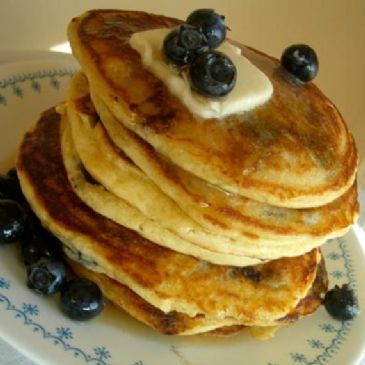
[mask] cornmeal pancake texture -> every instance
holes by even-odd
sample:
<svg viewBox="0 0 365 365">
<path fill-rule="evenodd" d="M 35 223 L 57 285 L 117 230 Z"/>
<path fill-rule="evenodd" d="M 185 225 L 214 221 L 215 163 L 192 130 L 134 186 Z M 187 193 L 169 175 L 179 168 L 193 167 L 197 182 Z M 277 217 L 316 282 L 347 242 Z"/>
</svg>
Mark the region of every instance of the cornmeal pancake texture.
<svg viewBox="0 0 365 365">
<path fill-rule="evenodd" d="M 98 273 L 89 269 L 73 260 L 69 260 L 68 262 L 72 269 L 79 277 L 83 277 L 92 281 L 98 285 L 106 298 L 138 320 L 163 333 L 168 334 L 182 334 L 186 335 L 195 334 L 203 332 L 207 332 L 213 329 L 219 328 L 223 325 L 225 321 L 211 320 L 207 319 L 204 315 L 199 315 L 195 317 L 190 317 L 185 314 L 179 313 L 175 311 L 167 313 L 165 313 L 150 304 L 137 295 L 127 287 L 110 278 L 103 274 Z M 242 330 L 243 326 L 235 325 L 226 327 L 226 331 L 230 330 L 228 334 L 232 334 L 238 331 Z M 229 320 L 225 322 L 229 324 Z"/>
<path fill-rule="evenodd" d="M 274 86 L 274 93 L 270 100 L 261 106 L 241 114 L 236 114 L 220 119 L 203 119 L 194 115 L 175 97 L 168 90 L 163 83 L 143 67 L 139 54 L 130 47 L 128 39 L 135 32 L 151 29 L 176 26 L 180 22 L 170 18 L 139 12 L 125 11 L 98 10 L 88 12 L 71 21 L 68 32 L 73 52 L 90 82 L 90 87 L 108 107 L 117 120 L 155 148 L 162 156 L 192 174 L 226 191 L 276 206 L 295 208 L 307 208 L 325 205 L 340 197 L 351 187 L 355 179 L 358 157 L 354 141 L 337 109 L 320 91 L 313 83 L 301 84 L 283 70 L 278 61 L 250 48 L 241 46 L 243 55 L 268 76 Z"/>
<path fill-rule="evenodd" d="M 262 260 L 254 258 L 229 254 L 225 254 L 201 247 L 183 238 L 175 232 L 154 219 L 144 215 L 141 211 L 131 205 L 125 200 L 114 195 L 107 190 L 95 180 L 91 176 L 86 170 L 75 149 L 68 123 L 65 121 L 63 130 L 62 141 L 62 149 L 63 159 L 68 178 L 73 189 L 80 199 L 86 203 L 93 210 L 117 223 L 134 230 L 142 236 L 151 240 L 156 243 L 168 248 L 174 249 L 179 252 L 197 257 L 213 263 L 240 266 L 254 265 L 262 262 Z M 168 215 L 176 216 L 174 209 L 167 211 L 165 210 L 166 206 L 159 205 L 153 194 L 149 194 L 148 186 L 144 191 L 142 196 L 138 196 L 140 188 L 127 172 L 122 177 L 117 180 L 121 189 L 124 191 L 129 199 L 135 194 L 138 202 L 150 201 L 155 208 L 166 214 L 162 215 L 161 219 L 169 219 Z M 184 226 L 186 219 L 176 219 L 171 222 L 176 222 L 183 232 L 191 230 L 194 225 L 189 222 Z M 97 163 L 103 151 L 97 150 L 96 157 L 91 163 L 97 164 L 99 168 L 104 166 L 111 169 L 116 166 L 109 166 L 105 163 Z M 94 141 L 91 140 L 88 148 L 92 150 Z M 208 237 L 210 236 L 202 234 L 202 238 Z M 144 188 L 146 184 L 141 184 L 141 188 Z M 97 170 L 101 173 L 106 170 Z M 132 183 L 131 189 L 127 188 Z"/>
<path fill-rule="evenodd" d="M 67 254 L 89 269 L 103 274 L 127 287 L 144 300 L 165 313 L 176 311 L 192 317 L 203 315 L 210 321 L 216 321 L 223 325 L 271 326 L 291 320 L 288 316 L 309 296 L 318 276 L 321 259 L 320 251 L 315 249 L 302 256 L 282 259 L 244 269 L 228 266 L 214 265 L 157 245 L 134 232 L 98 214 L 82 202 L 74 193 L 67 177 L 62 158 L 60 117 L 53 109 L 44 113 L 35 127 L 26 134 L 19 150 L 17 162 L 17 168 L 22 189 L 32 208 L 45 226 L 63 242 Z M 321 302 L 317 295 L 315 309 Z"/>
<path fill-rule="evenodd" d="M 139 210 L 142 215 L 157 222 L 160 227 L 164 228 L 158 236 L 148 236 L 149 231 L 137 229 L 155 242 L 181 252 L 193 255 L 215 263 L 243 266 L 286 256 L 296 256 L 302 254 L 332 238 L 343 234 L 350 228 L 358 214 L 357 190 L 355 184 L 342 196 L 330 204 L 319 208 L 297 209 L 279 208 L 242 197 L 232 193 L 228 194 L 163 159 L 148 145 L 135 134 L 122 126 L 96 96 L 92 98 L 100 113 L 100 118 L 95 112 L 88 93 L 87 79 L 81 74 L 77 74 L 72 80 L 67 105 L 67 112 L 75 147 L 84 167 L 95 179 L 114 195 L 116 201 L 120 198 Z M 122 212 L 118 212 L 114 209 L 109 210 L 101 197 L 97 208 L 92 194 L 86 194 L 87 185 L 72 184 L 80 197 L 100 213 L 116 221 L 125 225 L 118 217 L 126 216 Z M 164 240 L 166 229 L 176 233 L 180 240 Z M 216 257 L 204 255 L 203 249 L 216 253 Z M 188 247 L 182 243 L 181 239 L 190 242 Z M 217 253 L 226 254 L 221 258 Z M 131 160 L 137 164 L 140 169 L 133 164 Z M 124 152 L 132 159 L 127 158 Z"/>
<path fill-rule="evenodd" d="M 174 334 L 187 335 L 205 332 L 210 328 L 216 329 L 210 331 L 206 334 L 217 336 L 225 336 L 234 334 L 242 330 L 245 327 L 241 325 L 233 325 L 221 327 L 223 322 L 211 321 L 203 315 L 199 315 L 195 317 L 191 317 L 176 311 L 165 313 L 145 301 L 124 285 L 113 280 L 104 275 L 91 270 L 73 260 L 68 260 L 69 263 L 75 273 L 80 277 L 84 277 L 96 283 L 101 289 L 103 293 L 112 303 L 121 308 L 135 318 L 153 328 L 165 334 Z M 291 322 L 301 316 L 306 315 L 314 311 L 318 306 L 320 302 L 320 295 L 326 290 L 327 284 L 327 279 L 322 261 L 321 265 L 318 270 L 316 280 L 313 285 L 309 294 L 298 304 L 296 308 L 276 325 L 263 327 L 253 326 L 248 327 L 253 336 L 260 339 L 266 339 L 272 337 L 278 328 Z"/>
</svg>

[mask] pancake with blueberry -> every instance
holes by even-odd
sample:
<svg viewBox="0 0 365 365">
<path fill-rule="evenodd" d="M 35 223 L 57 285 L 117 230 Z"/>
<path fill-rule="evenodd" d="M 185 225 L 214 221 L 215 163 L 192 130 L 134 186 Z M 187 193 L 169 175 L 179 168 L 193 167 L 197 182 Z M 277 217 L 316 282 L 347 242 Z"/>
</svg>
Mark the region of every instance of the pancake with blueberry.
<svg viewBox="0 0 365 365">
<path fill-rule="evenodd" d="M 17 169 L 23 193 L 34 211 L 44 225 L 63 242 L 66 254 L 90 270 L 101 273 L 127 287 L 144 300 L 164 313 L 178 312 L 193 317 L 203 316 L 208 320 L 219 325 L 272 326 L 290 321 L 302 314 L 307 314 L 315 310 L 320 302 L 320 295 L 326 287 L 323 271 L 320 251 L 316 249 L 302 256 L 291 258 L 285 258 L 245 269 L 211 264 L 157 245 L 134 232 L 96 213 L 86 205 L 74 194 L 65 170 L 61 150 L 61 135 L 60 116 L 53 109 L 44 113 L 35 127 L 26 134 L 18 152 Z M 320 289 L 313 292 L 318 276 L 323 284 Z M 295 312 L 296 308 L 301 308 L 300 313 Z"/>
<path fill-rule="evenodd" d="M 143 31 L 160 28 L 171 29 L 182 24 L 180 21 L 162 16 L 130 11 L 94 10 L 73 19 L 69 27 L 69 37 L 73 52 L 90 82 L 90 86 L 115 116 L 117 120 L 144 140 L 165 158 L 192 174 L 226 191 L 275 206 L 293 208 L 310 208 L 328 204 L 343 195 L 352 185 L 355 179 L 358 157 L 354 141 L 337 109 L 312 82 L 305 83 L 287 71 L 287 54 L 282 66 L 280 62 L 251 48 L 239 46 L 243 55 L 254 69 L 259 71 L 262 79 L 267 78 L 272 86 L 272 95 L 263 103 L 251 109 L 216 117 L 215 113 L 230 96 L 226 91 L 235 92 L 240 81 L 240 68 L 235 75 L 232 66 L 220 52 L 208 57 L 203 46 L 192 53 L 205 55 L 193 69 L 189 51 L 182 59 L 192 66 L 179 65 L 180 59 L 176 62 L 169 49 L 165 61 L 183 81 L 192 82 L 192 88 L 186 89 L 206 106 L 211 105 L 212 116 L 202 118 L 185 105 L 185 98 L 172 93 L 173 87 L 169 86 L 152 72 L 147 63 L 143 63 L 141 55 L 130 44 L 131 37 Z M 213 73 L 231 75 L 216 90 L 205 76 Z M 160 40 L 160 55 L 164 43 L 173 45 L 179 54 L 182 45 L 166 37 Z M 198 22 L 205 23 L 203 18 L 188 21 L 184 25 L 184 31 Z M 188 51 L 188 43 L 184 43 L 183 52 Z M 204 31 L 204 25 L 198 25 L 197 29 Z M 189 74 L 184 71 L 191 66 Z M 218 65 L 215 72 L 211 67 Z M 192 37 L 188 30 L 188 40 Z"/>
<path fill-rule="evenodd" d="M 88 269 L 76 261 L 72 260 L 67 260 L 70 266 L 76 275 L 90 280 L 97 284 L 102 291 L 105 297 L 111 301 L 114 305 L 123 310 L 139 321 L 167 335 L 188 335 L 207 332 L 213 334 L 216 332 L 212 328 L 216 330 L 219 335 L 218 329 L 224 330 L 226 335 L 231 335 L 241 331 L 244 326 L 236 325 L 221 327 L 223 322 L 215 321 L 209 321 L 203 316 L 190 317 L 185 314 L 179 313 L 175 311 L 169 313 L 165 313 L 150 304 L 137 295 L 126 286 L 104 275 Z"/>
<path fill-rule="evenodd" d="M 222 336 L 230 336 L 239 332 L 246 328 L 254 338 L 262 340 L 272 338 L 277 330 L 292 323 L 299 318 L 309 314 L 317 308 L 321 296 L 327 285 L 327 279 L 323 261 L 318 270 L 316 279 L 309 293 L 297 306 L 293 311 L 275 325 L 271 326 L 256 326 L 230 325 L 219 327 L 209 331 L 207 330 L 214 327 L 218 324 L 208 320 L 203 316 L 190 317 L 185 314 L 174 311 L 173 312 L 165 313 L 150 304 L 137 295 L 126 286 L 104 275 L 88 269 L 76 261 L 68 260 L 73 271 L 80 277 L 86 278 L 97 284 L 101 289 L 105 297 L 109 299 L 113 304 L 122 309 L 136 319 L 160 332 L 170 335 L 189 335 L 203 333 L 207 335 Z"/>
<path fill-rule="evenodd" d="M 135 178 L 134 174 L 136 168 L 129 166 L 130 162 L 126 159 L 122 161 L 125 165 L 121 173 L 118 173 L 120 167 L 115 167 L 110 161 L 100 161 L 100 157 L 104 160 L 105 156 L 116 157 L 116 162 L 121 156 L 114 156 L 108 151 L 104 151 L 97 142 L 91 138 L 84 138 L 88 131 L 78 139 L 78 143 L 87 142 L 87 148 L 92 158 L 92 162 L 98 166 L 98 173 L 94 174 L 92 169 L 90 174 L 76 152 L 69 125 L 65 121 L 62 136 L 62 150 L 63 160 L 69 181 L 74 191 L 82 201 L 95 211 L 119 224 L 134 230 L 144 237 L 160 245 L 216 264 L 240 266 L 254 265 L 265 261 L 256 258 L 223 253 L 199 246 L 192 241 L 195 237 L 202 242 L 212 238 L 218 242 L 220 237 L 209 234 L 187 217 L 164 195 L 157 191 L 158 189 L 151 184 L 146 177 Z M 124 192 L 125 199 L 120 198 L 109 191 L 90 175 L 98 176 L 109 169 L 115 173 L 105 175 L 112 181 L 117 181 L 120 190 Z M 93 130 L 101 138 L 106 138 L 103 130 L 97 127 Z M 155 211 L 154 215 L 146 216 L 142 210 Z M 137 207 L 131 205 L 130 200 L 137 203 Z M 166 204 L 158 204 L 162 199 Z M 74 129 L 76 124 L 80 122 L 74 120 Z"/>
<path fill-rule="evenodd" d="M 358 213 L 356 185 L 334 202 L 322 207 L 301 210 L 275 207 L 233 194 L 227 194 L 193 175 L 168 162 L 135 134 L 122 126 L 95 94 L 92 99 L 100 114 L 100 119 L 96 113 L 90 99 L 86 77 L 79 73 L 72 78 L 67 105 L 68 117 L 72 132 L 72 139 L 83 166 L 93 177 L 111 193 L 104 192 L 108 197 L 103 198 L 100 193 L 92 192 L 96 188 L 84 183 L 80 183 L 80 163 L 69 164 L 68 173 L 75 191 L 84 202 L 100 213 L 119 223 L 126 225 L 160 245 L 216 263 L 245 266 L 285 256 L 298 256 L 323 243 L 329 238 L 341 235 L 350 227 Z M 131 206 L 140 212 L 140 218 L 136 219 L 136 211 L 133 215 L 134 219 L 129 219 Z M 139 222 L 148 220 L 156 223 L 152 230 Z M 116 207 L 126 202 L 129 204 L 128 209 Z M 64 156 L 65 162 L 77 159 Z M 113 206 L 106 204 L 105 200 L 114 202 Z M 136 165 L 129 160 L 127 154 Z M 176 234 L 172 237 L 171 232 Z"/>
</svg>

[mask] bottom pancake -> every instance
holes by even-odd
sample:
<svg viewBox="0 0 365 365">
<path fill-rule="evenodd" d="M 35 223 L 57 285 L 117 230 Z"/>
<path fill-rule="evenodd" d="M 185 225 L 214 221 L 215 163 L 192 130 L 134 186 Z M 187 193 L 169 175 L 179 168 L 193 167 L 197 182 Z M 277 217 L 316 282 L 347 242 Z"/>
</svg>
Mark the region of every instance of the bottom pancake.
<svg viewBox="0 0 365 365">
<path fill-rule="evenodd" d="M 204 315 L 199 315 L 195 317 L 190 317 L 184 314 L 174 311 L 169 313 L 165 313 L 148 303 L 127 287 L 104 275 L 95 272 L 86 268 L 79 263 L 69 259 L 68 263 L 76 275 L 90 280 L 97 284 L 107 299 L 136 319 L 164 334 L 171 335 L 189 335 L 202 333 L 213 336 L 230 336 L 241 332 L 246 326 L 240 325 L 222 326 L 218 323 L 207 320 Z M 293 322 L 301 316 L 307 315 L 311 313 L 317 308 L 321 301 L 320 297 L 327 287 L 327 278 L 323 259 L 322 261 L 316 279 L 309 294 L 302 300 L 292 313 L 290 313 L 275 326 L 256 326 L 246 327 L 254 338 L 259 339 L 266 339 L 271 338 L 280 327 L 287 325 Z"/>
<path fill-rule="evenodd" d="M 69 259 L 68 263 L 77 276 L 86 278 L 96 283 L 102 291 L 104 296 L 112 302 L 113 304 L 122 309 L 136 319 L 161 332 L 168 335 L 190 335 L 210 331 L 217 329 L 215 333 L 218 335 L 231 335 L 240 332 L 244 327 L 239 325 L 229 326 L 220 329 L 221 325 L 218 321 L 211 321 L 206 319 L 204 315 L 199 315 L 195 317 L 190 317 L 185 314 L 174 311 L 173 312 L 165 313 L 150 304 L 137 295 L 125 285 L 119 283 L 114 280 L 109 278 L 105 275 L 89 270 L 77 262 Z"/>
<path fill-rule="evenodd" d="M 63 163 L 60 144 L 60 116 L 52 109 L 43 114 L 34 129 L 25 135 L 18 154 L 17 167 L 20 183 L 25 196 L 44 226 L 57 236 L 65 245 L 66 253 L 93 271 L 99 272 L 125 286 L 147 303 L 165 314 L 176 312 L 193 318 L 204 315 L 204 331 L 225 326 L 237 325 L 266 327 L 293 321 L 298 317 L 315 310 L 321 302 L 320 296 L 325 290 L 315 294 L 307 301 L 316 278 L 321 258 L 320 251 L 316 249 L 300 257 L 286 258 L 243 269 L 227 266 L 214 265 L 159 246 L 128 229 L 98 214 L 87 206 L 75 195 L 69 182 Z M 302 306 L 303 301 L 307 302 L 302 313 L 295 313 L 295 309 Z"/>
</svg>

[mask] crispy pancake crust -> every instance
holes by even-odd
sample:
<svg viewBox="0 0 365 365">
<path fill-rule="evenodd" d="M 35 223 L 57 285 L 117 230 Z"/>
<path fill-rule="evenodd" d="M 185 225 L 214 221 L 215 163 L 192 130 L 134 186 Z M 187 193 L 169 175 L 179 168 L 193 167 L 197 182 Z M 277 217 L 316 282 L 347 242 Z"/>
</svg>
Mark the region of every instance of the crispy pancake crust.
<svg viewBox="0 0 365 365">
<path fill-rule="evenodd" d="M 137 184 L 141 181 L 133 179 L 133 170 L 128 168 L 124 171 L 126 165 L 120 166 L 123 170 L 118 170 L 117 166 L 105 164 L 101 160 L 109 153 L 102 149 L 95 150 L 95 141 L 89 140 L 86 149 L 96 152 L 95 158 L 92 162 L 98 169 L 99 173 L 95 175 L 94 170 L 85 168 L 75 149 L 68 120 L 64 114 L 64 119 L 62 131 L 62 152 L 64 164 L 70 183 L 75 194 L 93 210 L 119 224 L 136 231 L 142 236 L 160 245 L 174 250 L 181 253 L 190 255 L 209 262 L 222 265 L 245 266 L 263 263 L 261 259 L 224 253 L 215 251 L 210 247 L 199 246 L 189 240 L 190 236 L 197 236 L 201 228 L 188 220 L 182 215 L 181 220 L 173 207 L 169 209 L 163 205 L 159 205 L 160 201 L 155 189 L 148 182 L 146 177 L 141 176 L 143 184 Z M 97 181 L 100 173 L 112 181 L 118 186 L 118 191 L 122 192 L 126 200 L 115 195 Z M 151 208 L 165 213 L 161 215 L 149 217 L 144 214 L 145 209 L 149 210 Z M 169 226 L 164 224 L 173 214 L 175 218 Z M 201 239 L 208 241 L 210 235 L 204 232 Z M 138 202 L 137 207 L 133 206 L 133 202 Z M 181 229 L 176 230 L 173 223 Z M 183 235 L 187 230 L 191 234 L 187 234 Z M 218 241 L 219 236 L 214 238 Z"/>
<path fill-rule="evenodd" d="M 230 325 L 228 320 L 225 325 L 216 321 L 211 321 L 203 315 L 199 315 L 195 317 L 190 317 L 184 314 L 176 312 L 165 313 L 148 303 L 123 284 L 119 283 L 114 280 L 86 268 L 73 260 L 68 260 L 72 269 L 78 276 L 87 278 L 97 284 L 103 292 L 104 296 L 110 300 L 113 304 L 127 312 L 133 317 L 164 334 L 171 335 L 188 335 L 200 333 L 217 336 L 226 336 L 236 334 L 242 330 L 244 326 L 237 324 Z M 327 291 L 327 278 L 323 260 L 322 260 L 316 279 L 310 292 L 298 305 L 293 311 L 284 318 L 279 320 L 275 326 L 265 327 L 250 327 L 250 333 L 255 337 L 270 337 L 271 333 L 283 325 L 287 325 L 295 321 L 300 317 L 307 315 L 315 311 L 321 303 L 321 296 Z"/>
<path fill-rule="evenodd" d="M 204 255 L 198 257 L 214 263 L 244 266 L 257 263 L 252 262 L 255 258 L 263 261 L 288 256 L 297 256 L 317 247 L 328 239 L 343 235 L 352 225 L 358 214 L 358 206 L 356 184 L 335 201 L 322 207 L 302 209 L 279 208 L 232 194 L 228 194 L 163 159 L 154 149 L 135 134 L 122 126 L 96 96 L 92 98 L 99 110 L 100 116 L 86 106 L 90 103 L 87 79 L 82 73 L 78 73 L 72 79 L 67 101 L 67 118 L 71 127 L 73 140 L 79 157 L 87 171 L 103 186 L 114 195 L 136 208 L 145 216 L 158 222 L 160 226 L 175 233 L 184 240 L 193 244 L 184 249 L 179 240 L 169 240 L 172 249 L 197 256 L 198 252 L 193 247 L 199 247 L 199 251 L 208 250 L 226 255 L 222 258 Z M 111 211 L 101 200 L 96 209 L 95 194 L 85 197 L 87 185 L 78 184 L 74 189 L 81 198 L 100 213 L 124 225 L 119 219 L 124 213 L 110 215 Z M 144 228 L 142 234 L 165 247 L 167 242 L 161 242 L 166 235 L 162 234 L 157 238 L 148 237 L 148 233 Z M 125 153 L 142 169 L 136 172 L 130 160 L 126 160 Z M 241 256 L 243 261 L 228 256 L 227 254 Z M 67 168 L 70 177 L 72 168 Z"/>
<path fill-rule="evenodd" d="M 282 259 L 253 267 L 249 271 L 226 266 L 212 265 L 161 247 L 143 238 L 134 232 L 97 214 L 85 205 L 73 192 L 64 169 L 60 147 L 60 117 L 53 109 L 42 115 L 36 127 L 25 135 L 18 154 L 17 169 L 22 189 L 32 208 L 45 226 L 58 236 L 67 247 L 67 252 L 75 256 L 91 269 L 101 272 L 125 285 L 148 302 L 165 312 L 177 311 L 192 316 L 203 314 L 212 319 L 222 320 L 232 318 L 246 325 L 267 326 L 290 313 L 308 293 L 316 276 L 320 255 L 319 250 L 314 250 L 307 254 L 299 257 Z"/>
<path fill-rule="evenodd" d="M 225 329 L 228 334 L 233 334 L 242 330 L 243 326 L 232 324 L 233 321 L 226 320 L 226 321 L 209 320 L 203 315 L 198 315 L 194 317 L 189 317 L 188 315 L 174 311 L 173 312 L 165 313 L 144 300 L 127 287 L 110 278 L 103 274 L 100 274 L 86 268 L 73 260 L 67 260 L 70 266 L 77 276 L 86 278 L 96 283 L 102 291 L 104 296 L 110 300 L 113 304 L 127 312 L 133 317 L 158 331 L 168 335 L 190 335 L 214 330 L 214 329 L 227 325 L 229 326 L 220 332 L 224 333 Z"/>
<path fill-rule="evenodd" d="M 164 84 L 142 66 L 139 54 L 129 46 L 128 40 L 132 33 L 149 29 L 175 26 L 181 22 L 173 19 L 141 12 L 109 10 L 94 10 L 73 19 L 68 32 L 73 51 L 90 81 L 92 87 L 124 125 L 135 132 L 171 161 L 203 179 L 226 190 L 257 200 L 284 207 L 301 208 L 325 205 L 343 194 L 352 184 L 355 178 L 358 157 L 354 141 L 337 109 L 320 91 L 313 83 L 303 84 L 299 83 L 281 67 L 278 61 L 253 49 L 241 46 L 243 54 L 269 77 L 274 87 L 274 94 L 267 103 L 248 112 L 232 115 L 221 120 L 200 118 L 192 114 L 167 89 Z"/>
</svg>

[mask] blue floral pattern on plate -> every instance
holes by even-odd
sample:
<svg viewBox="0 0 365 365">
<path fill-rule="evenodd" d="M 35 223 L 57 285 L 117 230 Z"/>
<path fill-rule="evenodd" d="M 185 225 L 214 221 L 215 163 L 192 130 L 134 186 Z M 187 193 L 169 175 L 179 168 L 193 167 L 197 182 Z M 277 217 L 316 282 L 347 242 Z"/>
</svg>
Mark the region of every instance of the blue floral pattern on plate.
<svg viewBox="0 0 365 365">
<path fill-rule="evenodd" d="M 30 304 L 24 304 L 21 309 L 12 304 L 11 300 L 6 296 L 0 293 L 0 304 L 2 308 L 13 314 L 16 319 L 23 321 L 23 324 L 30 327 L 34 333 L 37 333 L 46 340 L 53 341 L 54 345 L 62 346 L 65 351 L 68 351 L 76 357 L 82 357 L 86 363 L 93 363 L 97 365 L 109 365 L 109 363 L 104 361 L 111 357 L 111 356 L 105 347 L 96 347 L 94 350 L 94 355 L 89 355 L 79 348 L 73 346 L 65 340 L 73 339 L 71 330 L 60 327 L 56 328 L 55 332 L 48 331 L 40 324 L 34 321 L 31 317 L 39 315 L 39 311 L 38 306 Z"/>
<path fill-rule="evenodd" d="M 6 89 L 10 87 L 14 96 L 20 98 L 24 98 L 24 89 L 21 85 L 29 83 L 33 91 L 37 93 L 41 93 L 41 85 L 39 80 L 44 79 L 49 79 L 49 82 L 52 88 L 59 91 L 61 79 L 65 77 L 71 77 L 75 70 L 69 69 L 64 69 L 60 70 L 54 69 L 56 70 L 46 70 L 34 72 L 25 73 L 17 75 L 1 80 L 0 81 L 0 89 Z M 6 106 L 8 101 L 7 97 L 4 94 L 0 93 L 0 106 Z"/>
</svg>

